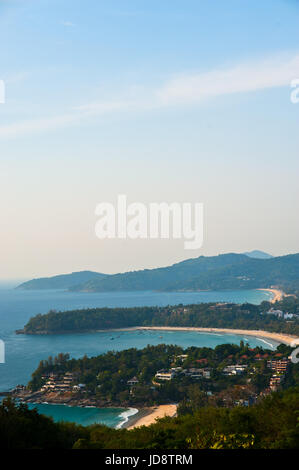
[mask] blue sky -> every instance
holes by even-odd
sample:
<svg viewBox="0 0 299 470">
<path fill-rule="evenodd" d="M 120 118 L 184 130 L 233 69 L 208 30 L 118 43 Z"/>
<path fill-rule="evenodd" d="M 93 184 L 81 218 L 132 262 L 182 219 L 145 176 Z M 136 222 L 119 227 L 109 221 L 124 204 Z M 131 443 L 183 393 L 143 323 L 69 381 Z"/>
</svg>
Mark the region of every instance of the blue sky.
<svg viewBox="0 0 299 470">
<path fill-rule="evenodd" d="M 299 77 L 299 2 L 294 0 L 170 1 L 35 0 L 0 0 L 0 78 L 6 83 L 6 103 L 0 105 L 0 159 L 2 235 L 0 278 L 29 277 L 85 269 L 113 272 L 164 265 L 202 254 L 210 255 L 230 251 L 244 251 L 259 248 L 277 255 L 298 251 L 299 225 L 296 215 L 299 194 L 298 183 L 299 106 L 290 102 L 290 81 Z M 205 206 L 205 242 L 198 252 L 185 251 L 180 240 L 99 241 L 94 234 L 96 203 L 103 201 L 113 201 L 123 192 L 133 202 L 203 202 Z"/>
</svg>

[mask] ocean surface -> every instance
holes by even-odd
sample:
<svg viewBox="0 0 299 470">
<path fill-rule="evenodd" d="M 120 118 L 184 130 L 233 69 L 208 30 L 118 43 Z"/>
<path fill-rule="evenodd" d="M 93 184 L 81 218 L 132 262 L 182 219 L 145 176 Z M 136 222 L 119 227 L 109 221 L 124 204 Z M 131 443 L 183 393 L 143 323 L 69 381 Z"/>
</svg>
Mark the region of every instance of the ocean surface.
<svg viewBox="0 0 299 470">
<path fill-rule="evenodd" d="M 30 291 L 14 290 L 12 285 L 3 283 L 0 287 L 0 338 L 5 344 L 5 363 L 0 365 L 0 392 L 8 391 L 18 384 L 26 384 L 30 379 L 32 373 L 36 368 L 40 360 L 45 359 L 50 355 L 54 356 L 61 352 L 68 353 L 73 357 L 77 358 L 84 355 L 93 356 L 112 350 L 121 350 L 133 347 L 142 348 L 148 344 L 157 345 L 162 343 L 169 344 L 177 344 L 183 347 L 194 346 L 204 346 L 213 347 L 223 343 L 238 343 L 243 339 L 252 346 L 261 345 L 273 350 L 276 346 L 276 342 L 251 337 L 247 338 L 239 335 L 215 334 L 194 332 L 154 331 L 130 331 L 89 333 L 69 335 L 41 336 L 15 335 L 15 329 L 21 329 L 31 316 L 41 313 L 47 313 L 50 309 L 63 310 L 103 306 L 112 307 L 161 306 L 219 301 L 241 303 L 248 302 L 256 304 L 271 298 L 271 293 L 256 290 L 207 292 L 173 292 L 169 293 L 151 292 L 125 292 L 88 294 L 84 293 L 71 293 L 63 291 Z M 114 427 L 123 422 L 132 411 L 120 409 L 72 408 L 61 405 L 46 405 L 37 405 L 43 413 L 51 415 L 56 420 L 73 421 L 82 424 L 89 424 L 95 422 L 101 422 Z"/>
<path fill-rule="evenodd" d="M 132 416 L 138 412 L 138 410 L 134 408 L 127 409 L 119 408 L 72 407 L 66 405 L 40 404 L 27 404 L 30 409 L 36 408 L 39 413 L 53 418 L 55 422 L 65 421 L 66 422 L 74 422 L 81 425 L 86 426 L 94 424 L 103 424 L 115 428 L 121 428 L 129 419 Z"/>
</svg>

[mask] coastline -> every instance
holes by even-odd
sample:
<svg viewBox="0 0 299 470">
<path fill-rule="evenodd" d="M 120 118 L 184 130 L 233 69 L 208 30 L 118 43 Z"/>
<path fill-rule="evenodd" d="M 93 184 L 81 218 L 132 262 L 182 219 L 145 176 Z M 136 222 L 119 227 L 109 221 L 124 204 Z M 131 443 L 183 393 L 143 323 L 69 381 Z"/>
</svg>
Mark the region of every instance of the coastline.
<svg viewBox="0 0 299 470">
<path fill-rule="evenodd" d="M 128 408 L 120 414 L 120 416 L 123 420 L 114 428 L 117 429 L 122 429 L 126 427 L 133 419 L 133 417 L 139 414 L 139 410 L 136 408 Z"/>
<path fill-rule="evenodd" d="M 138 326 L 134 327 L 122 328 L 117 329 L 105 330 L 96 330 L 99 332 L 105 332 L 110 331 L 110 332 L 147 330 L 176 331 L 191 331 L 207 333 L 213 333 L 234 334 L 243 336 L 247 335 L 262 339 L 271 339 L 276 342 L 280 344 L 281 343 L 291 346 L 299 345 L 299 337 L 294 335 L 289 335 L 284 333 L 280 333 L 270 332 L 262 330 L 249 330 L 221 328 L 203 327 L 187 327 L 179 326 L 181 327 L 163 326 Z"/>
<path fill-rule="evenodd" d="M 127 421 L 122 428 L 130 430 L 143 426 L 149 426 L 155 423 L 157 419 L 165 417 L 175 417 L 177 413 L 177 404 L 171 404 L 167 405 L 162 405 L 145 408 L 140 409 L 137 414 Z"/>
<path fill-rule="evenodd" d="M 269 292 L 273 294 L 273 298 L 270 301 L 271 303 L 275 303 L 279 301 L 283 300 L 284 296 L 285 298 L 285 293 L 281 290 L 273 288 L 259 288 L 256 290 L 267 292 Z"/>
<path fill-rule="evenodd" d="M 146 407 L 138 409 L 133 407 L 127 408 L 118 408 L 121 412 L 119 416 L 121 421 L 115 426 L 115 429 L 124 429 L 131 430 L 137 427 L 144 426 L 149 426 L 155 423 L 158 418 L 169 417 L 174 417 L 177 413 L 177 404 L 171 404 L 167 405 L 159 405 L 150 407 Z M 106 406 L 104 407 L 71 405 L 61 402 L 62 403 L 39 401 L 19 400 L 23 403 L 28 403 L 34 406 L 37 405 L 46 405 L 65 406 L 69 408 L 93 408 L 97 410 L 109 409 L 110 408 L 117 409 L 117 407 Z M 99 422 L 93 424 L 104 424 Z"/>
<path fill-rule="evenodd" d="M 107 406 L 103 406 L 85 405 L 69 404 L 64 402 L 50 402 L 38 400 L 36 401 L 27 401 L 26 399 L 18 398 L 21 403 L 32 405 L 34 407 L 39 405 L 56 406 L 60 406 L 70 408 L 75 408 L 88 409 L 92 408 L 96 410 L 107 410 L 111 409 L 120 411 L 119 417 L 120 421 L 115 427 L 115 429 L 123 429 L 135 422 L 145 415 L 141 412 L 148 409 L 139 409 L 131 407 Z M 96 422 L 92 424 L 104 424 L 103 422 Z M 148 412 L 144 413 L 148 415 Z"/>
</svg>

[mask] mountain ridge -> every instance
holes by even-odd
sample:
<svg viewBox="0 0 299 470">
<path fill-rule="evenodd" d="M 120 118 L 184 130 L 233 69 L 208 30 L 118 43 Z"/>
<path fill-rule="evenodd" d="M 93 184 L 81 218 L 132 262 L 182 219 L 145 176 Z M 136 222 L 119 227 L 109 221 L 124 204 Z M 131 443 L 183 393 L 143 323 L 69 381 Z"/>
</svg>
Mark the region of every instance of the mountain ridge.
<svg viewBox="0 0 299 470">
<path fill-rule="evenodd" d="M 228 253 L 212 257 L 201 257 L 185 260 L 168 267 L 135 271 L 112 275 L 99 280 L 95 279 L 69 289 L 73 291 L 92 292 L 127 291 L 134 290 L 182 291 L 187 290 L 195 291 L 200 290 L 246 289 L 265 288 L 275 285 L 287 287 L 289 283 L 297 283 L 299 278 L 299 254 L 289 255 L 273 258 L 265 259 L 251 258 L 243 254 Z"/>
<path fill-rule="evenodd" d="M 108 275 L 104 274 L 86 270 L 83 271 L 73 272 L 68 274 L 64 274 L 47 277 L 38 278 L 27 281 L 17 286 L 17 289 L 30 290 L 56 289 L 68 289 L 76 285 L 82 285 L 80 284 L 86 282 L 89 280 L 95 278 L 102 278 Z"/>
<path fill-rule="evenodd" d="M 22 284 L 17 288 L 28 289 L 46 289 L 63 288 L 73 292 L 102 292 L 150 290 L 161 291 L 184 291 L 245 289 L 268 288 L 275 286 L 287 289 L 291 286 L 293 290 L 299 290 L 299 254 L 284 255 L 279 257 L 261 258 L 250 257 L 245 254 L 227 253 L 214 256 L 201 256 L 184 260 L 169 266 L 150 269 L 139 270 L 108 275 L 91 271 L 85 271 L 46 278 L 35 279 Z"/>
</svg>

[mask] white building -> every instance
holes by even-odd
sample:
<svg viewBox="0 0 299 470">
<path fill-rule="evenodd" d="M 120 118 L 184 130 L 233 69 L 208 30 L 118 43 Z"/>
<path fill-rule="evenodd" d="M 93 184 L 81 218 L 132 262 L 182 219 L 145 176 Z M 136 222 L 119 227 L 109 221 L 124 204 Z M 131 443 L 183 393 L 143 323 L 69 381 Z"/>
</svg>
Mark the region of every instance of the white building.
<svg viewBox="0 0 299 470">
<path fill-rule="evenodd" d="M 175 376 L 176 374 L 174 370 L 164 370 L 164 369 L 159 371 L 155 374 L 155 378 L 161 380 L 172 380 Z"/>
<path fill-rule="evenodd" d="M 247 365 L 242 365 L 236 364 L 238 365 L 232 365 L 226 366 L 223 370 L 224 375 L 239 375 L 243 373 L 247 367 Z"/>
</svg>

